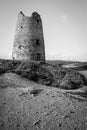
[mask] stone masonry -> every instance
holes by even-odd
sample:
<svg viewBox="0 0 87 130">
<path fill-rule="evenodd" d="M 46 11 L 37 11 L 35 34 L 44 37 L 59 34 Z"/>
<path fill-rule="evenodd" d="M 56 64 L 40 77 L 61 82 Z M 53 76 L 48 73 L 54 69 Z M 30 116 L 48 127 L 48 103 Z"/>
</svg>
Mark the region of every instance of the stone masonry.
<svg viewBox="0 0 87 130">
<path fill-rule="evenodd" d="M 12 56 L 13 60 L 25 60 L 36 61 L 40 61 L 45 62 L 45 48 L 44 41 L 43 32 L 42 21 L 40 16 L 37 12 L 33 12 L 31 16 L 32 17 L 25 16 L 20 10 L 20 13 L 18 15 L 18 19 L 16 29 L 14 42 Z"/>
</svg>

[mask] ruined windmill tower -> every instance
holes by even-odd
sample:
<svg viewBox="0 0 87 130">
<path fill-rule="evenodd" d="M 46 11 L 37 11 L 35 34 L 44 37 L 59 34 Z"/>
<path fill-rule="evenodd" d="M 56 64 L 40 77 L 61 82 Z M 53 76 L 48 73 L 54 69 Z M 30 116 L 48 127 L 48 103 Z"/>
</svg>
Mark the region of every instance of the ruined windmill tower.
<svg viewBox="0 0 87 130">
<path fill-rule="evenodd" d="M 40 16 L 37 12 L 33 12 L 31 17 L 25 16 L 20 10 L 20 13 L 18 15 L 18 19 L 16 29 L 14 42 L 12 56 L 13 60 L 25 60 L 36 61 L 40 61 L 45 62 L 45 48 L 44 43 L 43 32 L 42 21 Z"/>
</svg>

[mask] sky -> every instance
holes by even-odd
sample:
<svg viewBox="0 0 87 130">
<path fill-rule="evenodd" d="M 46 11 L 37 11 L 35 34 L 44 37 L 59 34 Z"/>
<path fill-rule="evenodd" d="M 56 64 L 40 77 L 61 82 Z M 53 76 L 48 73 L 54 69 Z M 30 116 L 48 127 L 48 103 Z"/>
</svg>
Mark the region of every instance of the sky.
<svg viewBox="0 0 87 130">
<path fill-rule="evenodd" d="M 87 61 L 87 0 L 0 0 L 0 58 L 11 58 L 12 54 L 12 49 L 14 41 L 15 31 L 18 16 L 18 12 L 22 11 L 25 15 L 30 16 L 31 16 L 32 12 L 38 12 L 41 16 L 43 24 L 43 28 L 45 45 L 46 55 L 46 59 L 51 60 L 64 60 Z"/>
</svg>

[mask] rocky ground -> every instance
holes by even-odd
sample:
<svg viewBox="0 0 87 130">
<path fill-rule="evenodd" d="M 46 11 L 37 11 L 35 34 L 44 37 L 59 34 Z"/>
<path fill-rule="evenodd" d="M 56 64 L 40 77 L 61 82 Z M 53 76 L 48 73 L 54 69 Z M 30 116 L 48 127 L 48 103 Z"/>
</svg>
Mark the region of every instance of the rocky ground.
<svg viewBox="0 0 87 130">
<path fill-rule="evenodd" d="M 87 130 L 87 90 L 86 86 L 83 87 L 76 90 L 65 90 L 48 86 L 38 84 L 27 79 L 21 77 L 16 74 L 12 73 L 5 73 L 0 76 L 0 130 Z"/>
</svg>

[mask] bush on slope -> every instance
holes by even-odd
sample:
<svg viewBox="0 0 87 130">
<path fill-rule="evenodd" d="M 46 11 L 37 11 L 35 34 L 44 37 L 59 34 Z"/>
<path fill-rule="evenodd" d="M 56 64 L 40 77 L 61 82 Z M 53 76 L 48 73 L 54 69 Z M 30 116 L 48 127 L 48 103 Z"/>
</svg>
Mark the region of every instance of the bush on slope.
<svg viewBox="0 0 87 130">
<path fill-rule="evenodd" d="M 45 64 L 38 62 L 24 62 L 23 63 L 22 62 L 16 70 L 15 69 L 15 73 L 16 73 L 20 75 L 36 82 L 39 83 L 46 85 L 57 87 L 63 88 L 66 89 L 75 89 L 81 87 L 83 85 L 87 84 L 87 81 L 85 77 L 81 74 L 75 71 L 67 69 L 61 67 L 57 67 L 49 64 Z"/>
</svg>

